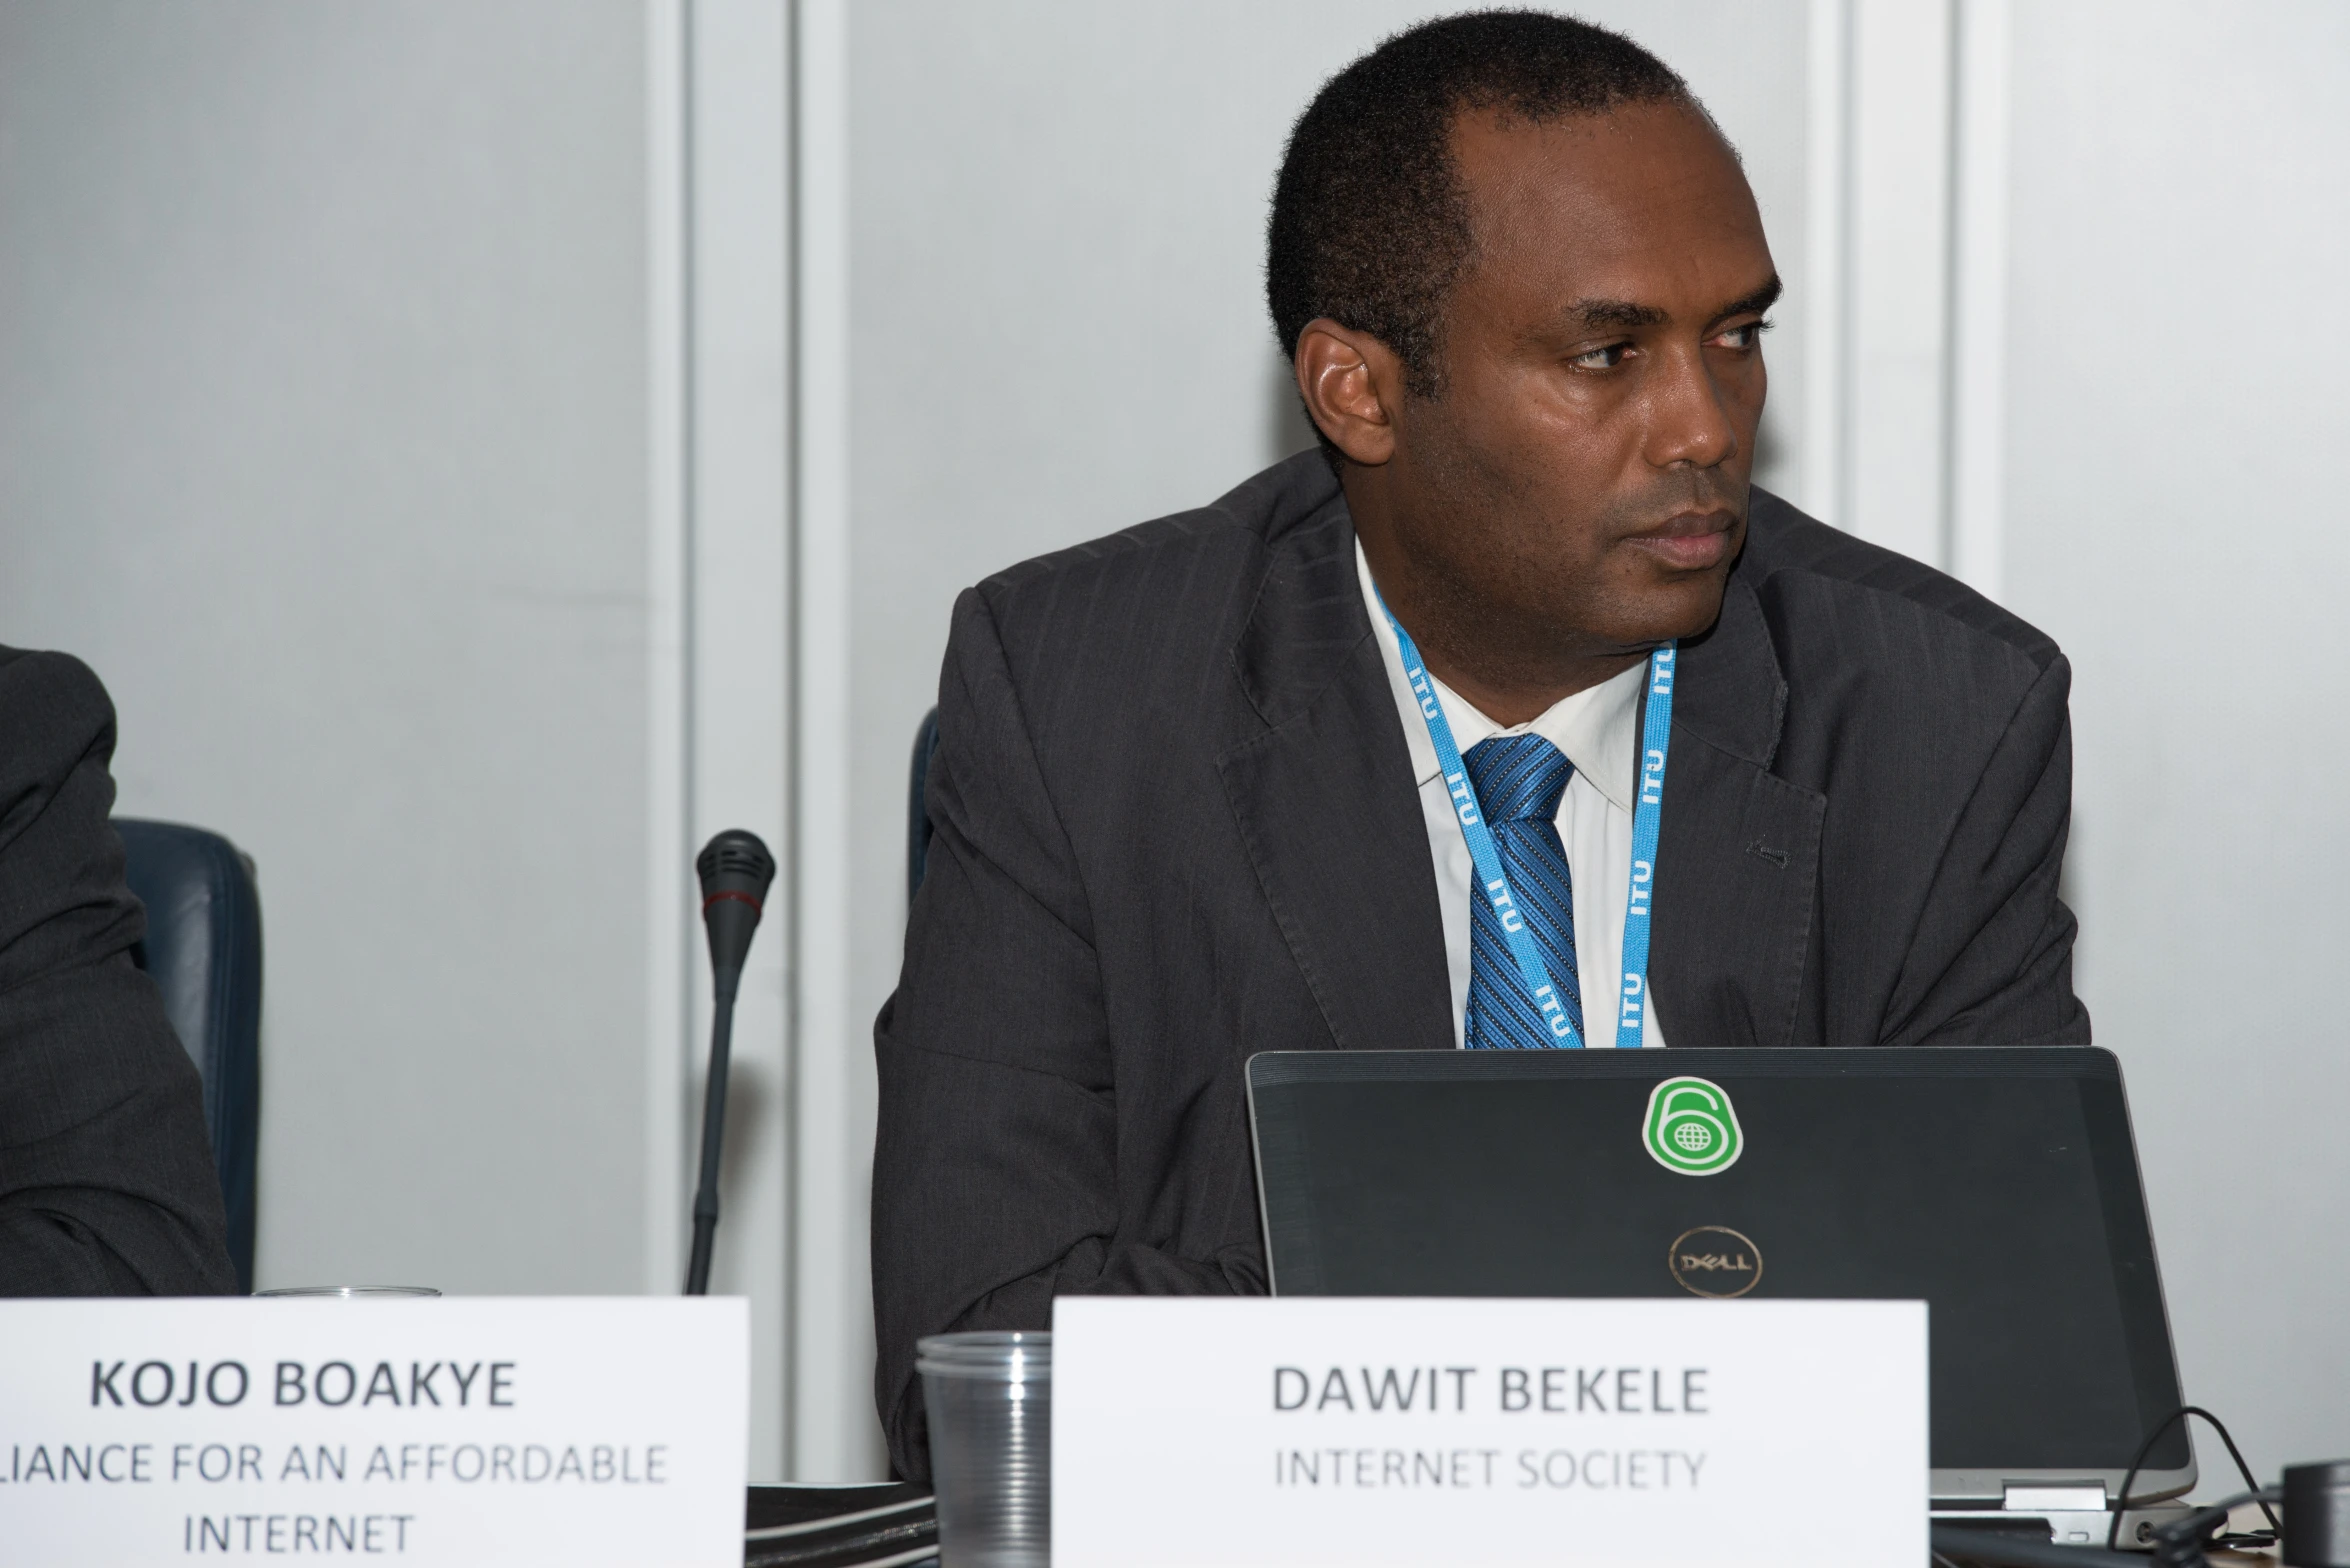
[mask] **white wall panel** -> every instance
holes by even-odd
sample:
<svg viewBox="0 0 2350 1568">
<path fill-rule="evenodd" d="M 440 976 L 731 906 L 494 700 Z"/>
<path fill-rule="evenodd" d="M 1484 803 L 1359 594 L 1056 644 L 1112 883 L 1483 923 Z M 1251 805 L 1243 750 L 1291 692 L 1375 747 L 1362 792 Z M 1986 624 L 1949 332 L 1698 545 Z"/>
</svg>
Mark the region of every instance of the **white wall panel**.
<svg viewBox="0 0 2350 1568">
<path fill-rule="evenodd" d="M 2347 415 L 2332 327 L 2350 216 L 2350 10 L 2324 0 L 2278 0 L 2221 9 L 2181 0 L 2015 7 L 2005 550 L 2009 603 L 2058 637 L 2074 660 L 2078 772 L 2069 889 L 2082 919 L 2077 976 L 2100 1042 L 2125 1063 L 2189 1397 L 2222 1414 L 2258 1468 L 2350 1450 L 2350 1361 L 2339 1348 L 2350 1256 L 2335 1240 L 2350 1179 L 2350 1144 L 2334 1130 L 2350 1084 L 2341 1018 L 2342 941 L 2350 925 L 2350 830 L 2339 804 L 2350 748 L 2350 633 L 2339 604 L 2350 552 L 2337 498 Z M 2223 1482 L 2224 1451 L 2200 1439 L 2205 1474 Z"/>
<path fill-rule="evenodd" d="M 634 1291 L 642 1283 L 647 780 L 645 90 L 638 4 L 219 3 L 200 7 L 79 0 L 0 7 L 0 641 L 76 651 L 107 680 L 121 709 L 120 809 L 217 827 L 257 858 L 268 940 L 259 1266 L 262 1284 L 409 1280 L 461 1291 Z"/>
<path fill-rule="evenodd" d="M 792 930 L 789 758 L 791 753 L 791 173 L 789 8 L 784 0 L 693 0 L 679 9 L 685 65 L 683 406 L 690 640 L 686 771 L 691 818 L 676 868 L 689 893 L 672 906 L 684 920 L 692 998 L 687 1074 L 669 1081 L 685 1100 L 683 1192 L 695 1186 L 712 1003 L 709 962 L 688 858 L 715 833 L 733 827 L 754 831 L 784 863 L 745 965 L 734 1021 L 712 1294 L 744 1294 L 751 1302 L 753 1382 L 750 1475 L 772 1481 L 793 1474 L 788 1423 L 793 1088 L 788 983 Z M 673 1245 L 670 1268 L 646 1288 L 673 1292 L 683 1277 L 685 1252 Z M 679 1244 L 691 1237 L 682 1193 L 663 1214 Z"/>
<path fill-rule="evenodd" d="M 903 784 L 876 797 L 859 794 L 854 703 L 850 415 L 852 387 L 849 8 L 845 0 L 800 0 L 795 9 L 796 389 L 795 744 L 798 761 L 794 848 L 796 1116 L 795 1314 L 793 1332 L 795 1475 L 817 1481 L 878 1479 L 886 1470 L 874 1408 L 868 1223 L 874 1111 L 867 1009 L 856 987 L 861 911 L 902 901 L 903 848 L 867 856 L 871 841 L 903 832 Z"/>
<path fill-rule="evenodd" d="M 405 1279 L 468 1292 L 676 1291 L 709 1005 L 689 857 L 717 826 L 746 825 L 788 849 L 788 48 L 785 0 L 671 0 L 564 5 L 228 0 L 199 11 L 147 2 L 0 7 L 0 640 L 75 650 L 109 681 L 122 712 L 121 809 L 218 827 L 257 857 L 268 938 L 259 1268 L 262 1284 Z M 741 1006 L 717 1287 L 754 1298 L 753 1474 L 786 1471 L 786 918 L 755 946 Z"/>
<path fill-rule="evenodd" d="M 1952 25 L 1950 0 L 1849 0 L 1846 150 L 1843 407 L 1844 433 L 1840 513 L 1827 519 L 1876 543 L 1939 566 L 1945 563 L 1952 98 Z"/>
<path fill-rule="evenodd" d="M 2013 49 L 2011 0 L 1957 0 L 1951 173 L 1952 189 L 1948 434 L 1947 569 L 1978 591 L 1999 600 L 2005 584 L 2005 468 L 2010 192 L 2013 111 L 2010 90 Z"/>
</svg>

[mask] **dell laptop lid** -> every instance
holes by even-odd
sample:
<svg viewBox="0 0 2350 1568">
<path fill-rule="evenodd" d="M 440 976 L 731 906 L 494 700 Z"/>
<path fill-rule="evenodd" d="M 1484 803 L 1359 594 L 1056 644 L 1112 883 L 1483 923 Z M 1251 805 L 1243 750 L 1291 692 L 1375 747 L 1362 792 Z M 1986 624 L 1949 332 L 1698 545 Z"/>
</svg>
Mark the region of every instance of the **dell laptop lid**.
<svg viewBox="0 0 2350 1568">
<path fill-rule="evenodd" d="M 2182 1402 L 2119 1068 L 2110 1052 L 2075 1047 L 2026 1049 L 1319 1052 L 1258 1054 L 1249 1064 L 1249 1091 L 1271 1283 L 1279 1295 L 1925 1299 L 1930 1305 L 1932 1491 L 1937 1499 L 1997 1501 L 2008 1486 L 2102 1485 L 2113 1496 L 2147 1431 Z M 2132 1489 L 2143 1497 L 2183 1490 L 2195 1479 L 2189 1439 L 2175 1427 Z"/>
</svg>

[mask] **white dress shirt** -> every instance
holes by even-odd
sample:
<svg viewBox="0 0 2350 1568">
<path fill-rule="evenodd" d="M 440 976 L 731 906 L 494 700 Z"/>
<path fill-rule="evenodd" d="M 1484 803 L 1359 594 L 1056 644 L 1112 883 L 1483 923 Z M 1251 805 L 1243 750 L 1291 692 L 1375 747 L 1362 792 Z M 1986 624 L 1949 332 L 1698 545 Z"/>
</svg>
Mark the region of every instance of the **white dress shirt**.
<svg viewBox="0 0 2350 1568">
<path fill-rule="evenodd" d="M 1554 820 L 1569 862 L 1573 891 L 1576 954 L 1587 1047 L 1613 1048 L 1621 983 L 1622 944 L 1630 874 L 1639 695 L 1646 663 L 1562 700 L 1527 724 L 1504 727 L 1486 716 L 1430 674 L 1460 752 L 1490 737 L 1537 733 L 1557 747 L 1574 766 Z M 1456 1045 L 1463 1043 L 1471 967 L 1473 864 L 1417 700 L 1408 684 L 1397 640 L 1378 600 L 1368 562 L 1357 542 L 1358 576 L 1410 751 L 1440 896 Z M 1666 1043 L 1652 993 L 1644 1031 L 1644 1045 L 1659 1048 Z"/>
</svg>

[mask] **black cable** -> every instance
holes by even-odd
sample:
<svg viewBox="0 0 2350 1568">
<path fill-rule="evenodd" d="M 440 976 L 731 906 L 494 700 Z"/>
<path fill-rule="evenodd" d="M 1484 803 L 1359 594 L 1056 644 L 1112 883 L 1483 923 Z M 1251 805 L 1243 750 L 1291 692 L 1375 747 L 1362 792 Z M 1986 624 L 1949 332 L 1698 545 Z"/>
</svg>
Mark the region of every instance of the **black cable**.
<svg viewBox="0 0 2350 1568">
<path fill-rule="evenodd" d="M 2202 1407 L 2183 1406 L 2167 1416 L 2153 1428 L 2131 1463 L 2114 1504 L 2106 1549 L 2110 1552 L 2117 1547 L 2119 1527 L 2124 1513 L 2133 1503 L 2128 1491 L 2156 1445 L 2167 1431 L 2190 1416 L 2201 1417 L 2215 1429 L 2237 1466 L 2248 1491 L 2260 1495 L 2261 1488 L 2225 1426 L 2216 1416 Z M 2268 1501 L 2262 1496 L 2261 1505 L 2272 1529 L 2281 1531 L 2281 1525 Z M 2156 1499 L 2134 1500 L 2140 1506 Z"/>
<path fill-rule="evenodd" d="M 2235 1507 L 2245 1502 L 2260 1501 L 2264 1507 L 2281 1496 L 2280 1489 L 2248 1491 L 2225 1498 L 2158 1529 L 2154 1535 L 2153 1568 L 2209 1568 L 2208 1550 L 2214 1546 L 2242 1544 L 2241 1539 L 2227 1537 L 2223 1531 Z"/>
</svg>

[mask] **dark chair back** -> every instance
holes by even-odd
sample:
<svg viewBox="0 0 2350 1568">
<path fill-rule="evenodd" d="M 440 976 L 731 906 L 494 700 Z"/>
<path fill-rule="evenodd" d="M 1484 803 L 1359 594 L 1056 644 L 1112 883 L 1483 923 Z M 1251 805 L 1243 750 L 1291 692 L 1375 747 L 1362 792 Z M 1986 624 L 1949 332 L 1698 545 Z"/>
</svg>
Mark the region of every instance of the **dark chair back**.
<svg viewBox="0 0 2350 1568">
<path fill-rule="evenodd" d="M 910 772 L 907 876 L 909 906 L 923 879 L 927 853 L 932 836 L 932 827 L 925 808 L 925 787 L 930 764 L 938 745 L 937 711 L 935 707 L 925 715 L 918 728 L 913 747 Z"/>
<path fill-rule="evenodd" d="M 259 1040 L 263 939 L 253 864 L 226 839 L 203 829 L 165 822 L 115 819 L 127 856 L 127 882 L 147 910 L 146 935 L 133 954 L 161 992 L 165 1012 L 202 1076 L 205 1118 L 227 1209 L 229 1247 L 241 1290 L 251 1292 L 254 1259 L 260 1088 Z"/>
</svg>

